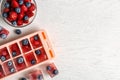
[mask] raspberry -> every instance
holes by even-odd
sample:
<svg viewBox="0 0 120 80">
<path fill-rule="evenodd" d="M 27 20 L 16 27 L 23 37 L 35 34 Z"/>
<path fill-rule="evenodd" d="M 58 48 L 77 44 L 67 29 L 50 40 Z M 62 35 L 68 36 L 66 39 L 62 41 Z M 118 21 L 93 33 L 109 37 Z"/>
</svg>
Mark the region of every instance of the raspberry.
<svg viewBox="0 0 120 80">
<path fill-rule="evenodd" d="M 9 12 L 11 10 L 8 8 L 6 8 L 2 11 L 5 12 Z"/>
<path fill-rule="evenodd" d="M 19 5 L 17 1 L 16 0 L 12 0 L 14 1 L 11 1 L 11 6 L 14 8 L 19 7 Z"/>
<path fill-rule="evenodd" d="M 32 3 L 30 7 L 29 6 L 28 10 L 33 11 L 36 9 L 35 5 Z"/>
<path fill-rule="evenodd" d="M 17 23 L 18 27 L 19 26 L 23 25 L 23 21 L 22 20 L 18 20 Z"/>
<path fill-rule="evenodd" d="M 9 13 L 9 17 L 14 20 L 18 19 L 17 18 L 17 13 L 12 11 L 12 12 Z"/>
<path fill-rule="evenodd" d="M 20 13 L 19 15 L 18 13 L 18 20 L 19 20 L 23 19 L 24 15 L 24 13 Z"/>
<path fill-rule="evenodd" d="M 35 15 L 34 14 L 32 11 L 31 11 L 27 11 L 26 14 L 29 18 Z"/>
<path fill-rule="evenodd" d="M 24 4 L 21 6 L 21 8 L 22 12 L 26 12 L 28 9 Z"/>
</svg>

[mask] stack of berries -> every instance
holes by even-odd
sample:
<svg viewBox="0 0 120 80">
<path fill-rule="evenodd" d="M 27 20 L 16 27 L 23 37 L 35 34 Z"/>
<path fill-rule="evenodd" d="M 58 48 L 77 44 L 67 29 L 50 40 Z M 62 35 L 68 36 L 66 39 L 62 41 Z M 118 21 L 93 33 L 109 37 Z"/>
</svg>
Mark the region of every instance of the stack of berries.
<svg viewBox="0 0 120 80">
<path fill-rule="evenodd" d="M 6 0 L 5 4 L 4 2 L 4 7 L 2 11 L 2 15 L 5 21 L 6 21 L 13 26 L 21 26 L 29 24 L 31 20 L 30 21 L 30 17 L 32 20 L 35 14 L 36 9 L 36 5 L 34 1 L 35 0 Z"/>
</svg>

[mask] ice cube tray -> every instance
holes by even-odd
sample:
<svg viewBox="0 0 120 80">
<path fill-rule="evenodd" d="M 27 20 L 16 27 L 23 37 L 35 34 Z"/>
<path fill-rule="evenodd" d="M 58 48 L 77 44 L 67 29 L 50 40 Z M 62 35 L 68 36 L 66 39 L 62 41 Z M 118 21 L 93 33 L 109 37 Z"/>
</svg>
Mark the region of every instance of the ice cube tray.
<svg viewBox="0 0 120 80">
<path fill-rule="evenodd" d="M 18 39 L 0 46 L 0 79 L 2 79 L 8 76 L 18 72 L 21 71 L 25 70 L 33 66 L 44 63 L 49 60 L 53 58 L 54 58 L 54 52 L 52 48 L 47 35 L 45 31 L 44 30 L 40 30 L 40 31 L 33 33 Z"/>
</svg>

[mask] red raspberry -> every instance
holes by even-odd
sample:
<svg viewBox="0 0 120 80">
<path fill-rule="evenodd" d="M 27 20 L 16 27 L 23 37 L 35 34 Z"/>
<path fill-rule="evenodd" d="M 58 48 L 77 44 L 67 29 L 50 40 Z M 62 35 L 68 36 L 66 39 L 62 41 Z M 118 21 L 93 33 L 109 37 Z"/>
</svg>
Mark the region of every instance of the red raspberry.
<svg viewBox="0 0 120 80">
<path fill-rule="evenodd" d="M 13 19 L 14 20 L 18 19 L 17 18 L 17 13 L 12 11 L 12 12 L 9 13 L 9 18 Z"/>
<path fill-rule="evenodd" d="M 18 13 L 18 20 L 19 20 L 23 19 L 24 15 L 24 13 L 20 13 L 19 15 Z"/>
<path fill-rule="evenodd" d="M 36 7 L 35 4 L 31 3 L 31 5 L 28 9 L 28 10 L 33 11 L 37 8 Z"/>
<path fill-rule="evenodd" d="M 4 11 L 5 12 L 9 12 L 11 10 L 9 8 L 5 8 Z"/>
<path fill-rule="evenodd" d="M 29 20 L 24 20 L 23 22 L 27 24 L 28 22 L 29 24 Z"/>
<path fill-rule="evenodd" d="M 23 25 L 23 21 L 22 20 L 18 20 L 17 23 L 18 27 L 19 26 Z"/>
<path fill-rule="evenodd" d="M 14 0 L 11 2 L 11 6 L 14 8 L 19 7 L 19 5 L 17 1 L 15 0 Z"/>
<path fill-rule="evenodd" d="M 35 15 L 34 14 L 32 11 L 31 11 L 27 11 L 26 14 L 29 18 Z"/>
<path fill-rule="evenodd" d="M 7 19 L 10 23 L 11 22 L 14 20 L 8 17 Z"/>
<path fill-rule="evenodd" d="M 31 0 L 23 0 L 26 2 L 31 2 Z"/>
<path fill-rule="evenodd" d="M 24 5 L 22 5 L 21 8 L 22 12 L 25 12 L 29 9 Z"/>
</svg>

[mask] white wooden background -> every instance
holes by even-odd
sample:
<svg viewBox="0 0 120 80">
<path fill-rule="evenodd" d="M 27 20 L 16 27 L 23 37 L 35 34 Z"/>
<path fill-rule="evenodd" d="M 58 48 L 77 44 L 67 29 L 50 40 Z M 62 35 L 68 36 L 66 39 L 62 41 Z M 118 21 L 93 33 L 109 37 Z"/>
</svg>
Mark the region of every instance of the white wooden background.
<svg viewBox="0 0 120 80">
<path fill-rule="evenodd" d="M 30 25 L 24 28 L 22 28 L 23 34 L 20 36 L 15 35 L 13 32 L 14 28 L 11 27 L 4 23 L 3 20 L 0 20 L 0 25 L 4 26 L 10 30 L 10 34 L 8 38 L 4 41 L 0 39 L 0 44 L 2 44 L 8 42 L 24 35 L 25 34 L 31 33 L 39 29 L 45 29 L 47 32 L 49 36 L 55 50 L 56 56 L 54 60 L 60 72 L 60 74 L 54 78 L 52 79 L 47 75 L 45 75 L 45 80 L 120 80 L 120 0 L 36 0 L 38 7 L 38 11 L 37 16 L 33 23 Z M 23 73 L 19 73 L 5 79 L 6 80 L 17 80 L 21 75 L 22 77 Z"/>
</svg>

